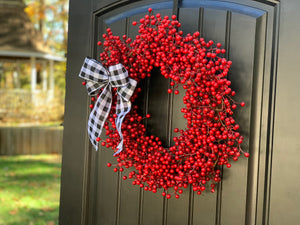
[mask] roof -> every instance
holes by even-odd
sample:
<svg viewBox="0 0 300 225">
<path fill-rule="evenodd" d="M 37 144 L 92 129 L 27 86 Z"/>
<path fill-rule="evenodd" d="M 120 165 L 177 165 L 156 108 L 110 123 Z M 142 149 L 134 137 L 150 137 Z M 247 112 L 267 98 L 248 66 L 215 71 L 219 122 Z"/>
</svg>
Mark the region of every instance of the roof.
<svg viewBox="0 0 300 225">
<path fill-rule="evenodd" d="M 26 58 L 35 57 L 43 59 L 51 59 L 57 61 L 64 61 L 64 57 L 55 56 L 45 44 L 42 37 L 41 33 L 36 30 L 33 24 L 30 20 L 28 16 L 24 11 L 25 5 L 22 0 L 0 0 L 0 58 Z"/>
</svg>

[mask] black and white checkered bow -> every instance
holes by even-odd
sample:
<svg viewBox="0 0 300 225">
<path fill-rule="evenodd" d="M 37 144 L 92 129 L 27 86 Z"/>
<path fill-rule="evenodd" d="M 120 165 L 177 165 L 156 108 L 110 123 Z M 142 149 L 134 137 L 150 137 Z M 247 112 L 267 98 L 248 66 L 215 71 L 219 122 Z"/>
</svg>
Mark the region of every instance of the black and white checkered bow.
<svg viewBox="0 0 300 225">
<path fill-rule="evenodd" d="M 100 95 L 95 104 L 93 109 L 90 114 L 88 122 L 88 132 L 90 140 L 97 151 L 98 147 L 98 143 L 96 140 L 97 137 L 100 137 L 104 124 L 109 113 L 111 108 L 112 100 L 112 93 L 111 88 L 113 87 L 117 88 L 117 92 L 118 94 L 117 98 L 116 111 L 117 116 L 116 121 L 116 126 L 120 136 L 121 141 L 117 147 L 118 151 L 114 154 L 117 154 L 122 151 L 123 145 L 123 136 L 121 130 L 121 126 L 124 118 L 126 114 L 130 111 L 131 107 L 130 97 L 131 97 L 137 84 L 136 81 L 128 77 L 128 73 L 122 64 L 113 65 L 108 68 L 108 72 L 101 63 L 91 58 L 86 57 L 83 65 L 80 72 L 79 77 L 80 77 L 86 80 L 86 85 L 88 93 L 91 96 L 97 95 L 103 87 L 103 90 Z"/>
</svg>

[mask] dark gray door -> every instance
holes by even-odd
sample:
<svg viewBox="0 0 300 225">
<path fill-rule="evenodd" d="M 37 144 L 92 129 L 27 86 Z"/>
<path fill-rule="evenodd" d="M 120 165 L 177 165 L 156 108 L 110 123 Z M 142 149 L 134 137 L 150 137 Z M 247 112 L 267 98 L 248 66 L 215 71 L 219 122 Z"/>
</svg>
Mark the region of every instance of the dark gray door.
<svg viewBox="0 0 300 225">
<path fill-rule="evenodd" d="M 291 21 L 300 20 L 289 11 L 297 13 L 294 8 L 300 9 L 300 3 L 280 3 L 274 0 L 265 1 L 241 0 L 226 0 L 220 1 L 204 0 L 160 1 L 150 0 L 146 1 L 70 0 L 70 24 L 68 54 L 66 112 L 65 122 L 60 216 L 60 224 L 65 225 L 87 224 L 92 225 L 133 225 L 137 224 L 150 225 L 183 225 L 188 224 L 215 225 L 268 225 L 276 225 L 297 224 L 297 210 L 300 206 L 299 195 L 290 192 L 294 182 L 299 183 L 299 175 L 294 171 L 300 168 L 293 156 L 287 155 L 285 151 L 291 151 L 299 157 L 300 153 L 295 151 L 299 146 L 296 141 L 300 131 L 289 132 L 288 143 L 280 139 L 281 129 L 299 124 L 298 120 L 279 120 L 275 112 L 285 117 L 296 116 L 295 111 L 299 110 L 299 103 L 290 105 L 291 109 L 284 115 L 281 106 L 286 106 L 284 96 L 288 96 L 290 100 L 296 100 L 295 96 L 291 94 L 279 95 L 289 91 L 289 86 L 297 89 L 295 82 L 283 80 L 282 76 L 294 80 L 300 79 L 290 74 L 297 71 L 286 57 L 292 60 L 299 59 L 298 55 L 279 50 L 291 45 L 300 50 L 299 43 L 293 38 L 289 44 L 287 35 L 282 35 L 279 26 L 287 33 L 292 32 L 294 36 L 300 36 L 299 25 L 291 26 Z M 112 151 L 102 148 L 97 153 L 90 147 L 86 132 L 89 102 L 85 88 L 81 86 L 81 81 L 77 76 L 84 58 L 88 55 L 98 59 L 100 54 L 97 42 L 109 26 L 116 36 L 126 34 L 134 39 L 138 28 L 131 26 L 132 21 L 140 18 L 146 14 L 149 7 L 153 8 L 154 12 L 163 15 L 177 14 L 184 34 L 198 30 L 206 40 L 212 39 L 223 44 L 227 50 L 227 57 L 234 62 L 229 77 L 232 82 L 232 88 L 237 92 L 236 101 L 246 101 L 246 107 L 236 111 L 236 119 L 240 125 L 242 134 L 246 137 L 242 147 L 252 155 L 248 160 L 242 157 L 229 169 L 223 168 L 223 181 L 217 186 L 217 192 L 213 194 L 208 191 L 199 196 L 189 189 L 185 190 L 179 200 L 162 198 L 160 193 L 145 192 L 132 184 L 130 180 L 122 181 L 122 173 L 115 173 L 105 165 L 116 160 L 112 155 Z M 175 96 L 168 95 L 166 91 L 170 82 L 162 77 L 157 70 L 153 70 L 151 78 L 142 82 L 143 90 L 140 106 L 144 113 L 152 113 L 152 119 L 148 121 L 147 128 L 149 132 L 162 138 L 166 147 L 172 145 L 172 127 L 185 127 L 180 110 L 183 95 Z M 286 164 L 292 167 L 293 171 L 282 169 Z M 278 184 L 279 180 L 284 180 L 287 184 Z M 278 198 L 287 206 L 282 207 Z M 281 87 L 281 92 L 276 91 L 276 87 Z M 284 151 L 280 146 L 289 146 Z M 276 82 L 280 74 L 281 83 Z M 285 216 L 278 216 L 281 210 Z M 281 35 L 284 42 L 279 42 Z M 289 188 L 286 192 L 282 188 Z M 282 156 L 286 161 L 281 161 Z"/>
</svg>

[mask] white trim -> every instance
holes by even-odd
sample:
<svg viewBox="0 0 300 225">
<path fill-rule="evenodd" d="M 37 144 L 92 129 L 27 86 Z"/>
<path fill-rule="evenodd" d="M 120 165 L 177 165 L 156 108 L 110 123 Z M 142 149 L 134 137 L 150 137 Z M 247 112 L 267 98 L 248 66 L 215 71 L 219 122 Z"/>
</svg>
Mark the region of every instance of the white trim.
<svg viewBox="0 0 300 225">
<path fill-rule="evenodd" d="M 54 97 L 55 82 L 54 73 L 54 62 L 53 60 L 49 60 L 49 88 L 50 92 L 49 95 L 50 99 L 53 99 Z"/>
<path fill-rule="evenodd" d="M 36 61 L 35 57 L 31 57 L 31 92 L 34 92 L 36 89 L 36 84 L 37 74 L 36 65 Z"/>
<path fill-rule="evenodd" d="M 32 52 L 14 51 L 0 51 L 0 56 L 9 57 L 21 57 L 28 58 L 33 57 L 50 60 L 58 61 L 62 62 L 67 60 L 63 57 L 51 54 L 36 52 Z"/>
<path fill-rule="evenodd" d="M 42 89 L 43 91 L 47 91 L 48 87 L 48 75 L 46 61 L 43 61 L 42 64 Z"/>
</svg>

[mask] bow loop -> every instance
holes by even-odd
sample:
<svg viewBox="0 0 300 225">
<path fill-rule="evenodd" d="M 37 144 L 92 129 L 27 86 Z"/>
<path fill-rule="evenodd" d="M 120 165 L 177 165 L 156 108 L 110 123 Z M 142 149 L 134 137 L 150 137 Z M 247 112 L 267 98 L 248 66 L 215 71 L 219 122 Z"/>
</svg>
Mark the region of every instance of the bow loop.
<svg viewBox="0 0 300 225">
<path fill-rule="evenodd" d="M 129 83 L 128 73 L 124 66 L 120 63 L 109 67 L 109 81 L 113 88 L 114 87 L 119 87 L 127 85 L 128 81 Z"/>
<path fill-rule="evenodd" d="M 101 63 L 88 57 L 85 60 L 80 72 L 79 77 L 80 77 L 86 80 L 86 84 L 87 90 L 89 95 L 96 95 L 103 89 L 95 104 L 93 109 L 90 114 L 88 122 L 88 130 L 89 138 L 96 150 L 98 149 L 98 145 L 97 140 L 100 136 L 105 122 L 109 114 L 111 108 L 112 100 L 112 92 L 111 88 L 116 86 L 118 95 L 117 97 L 116 112 L 117 116 L 116 121 L 116 127 L 118 131 L 120 138 L 120 142 L 117 148 L 117 152 L 114 154 L 117 154 L 122 151 L 123 147 L 123 137 L 122 133 L 121 128 L 122 123 L 127 113 L 130 111 L 131 107 L 130 97 L 133 95 L 137 83 L 135 80 L 128 78 L 128 73 L 124 66 L 121 64 L 114 65 L 109 67 L 109 71 L 107 71 Z"/>
<path fill-rule="evenodd" d="M 129 101 L 134 92 L 135 88 L 137 84 L 137 81 L 134 80 L 129 78 L 129 82 L 126 85 L 118 87 L 117 91 L 119 96 L 125 100 L 125 101 Z"/>
<path fill-rule="evenodd" d="M 86 57 L 83 65 L 80 72 L 79 77 L 80 77 L 88 81 L 93 81 L 98 83 L 102 83 L 108 80 L 109 73 L 101 63 L 91 58 L 87 57 Z"/>
<path fill-rule="evenodd" d="M 102 64 L 92 58 L 86 57 L 83 65 L 80 72 L 79 77 L 80 77 L 86 80 L 86 86 L 88 93 L 90 96 L 97 95 L 100 91 L 103 88 L 108 84 L 109 80 L 109 72 L 104 68 Z"/>
<path fill-rule="evenodd" d="M 98 83 L 91 81 L 87 81 L 86 84 L 87 91 L 90 96 L 94 96 L 100 93 L 101 89 L 108 85 L 108 80 L 102 83 Z"/>
</svg>

